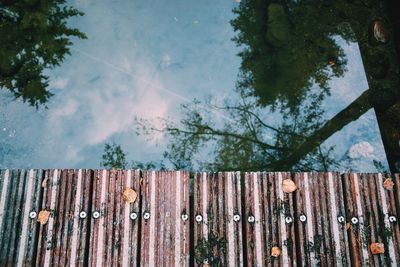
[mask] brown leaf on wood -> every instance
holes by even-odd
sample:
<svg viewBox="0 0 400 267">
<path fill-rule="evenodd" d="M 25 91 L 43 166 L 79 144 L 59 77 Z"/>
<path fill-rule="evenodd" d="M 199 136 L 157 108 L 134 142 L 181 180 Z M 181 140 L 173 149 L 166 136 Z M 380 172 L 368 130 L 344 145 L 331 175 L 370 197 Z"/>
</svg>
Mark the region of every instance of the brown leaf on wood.
<svg viewBox="0 0 400 267">
<path fill-rule="evenodd" d="M 47 187 L 47 183 L 48 179 L 47 176 L 43 181 L 41 186 L 43 187 L 41 188 L 46 188 Z"/>
<path fill-rule="evenodd" d="M 278 247 L 274 246 L 273 248 L 272 246 L 271 252 L 271 256 L 274 257 L 279 257 L 281 253 L 281 249 Z"/>
<path fill-rule="evenodd" d="M 296 184 L 292 181 L 294 180 L 289 179 L 285 179 L 282 184 L 283 190 L 286 193 L 291 193 L 295 191 L 296 189 L 297 191 L 297 187 Z"/>
<path fill-rule="evenodd" d="M 386 178 L 383 184 L 384 188 L 388 190 L 393 190 L 394 183 L 393 182 L 391 178 L 387 178 L 387 180 Z"/>
<path fill-rule="evenodd" d="M 123 193 L 123 200 L 128 203 L 132 203 L 135 202 L 136 198 L 137 198 L 137 194 L 133 189 L 129 188 L 125 188 L 124 192 Z"/>
<path fill-rule="evenodd" d="M 46 210 L 41 210 L 38 215 L 37 220 L 39 223 L 43 225 L 47 223 L 50 215 L 50 212 Z"/>
<path fill-rule="evenodd" d="M 374 254 L 383 254 L 385 252 L 384 245 L 385 244 L 379 243 L 373 243 L 370 245 L 371 253 Z"/>
</svg>

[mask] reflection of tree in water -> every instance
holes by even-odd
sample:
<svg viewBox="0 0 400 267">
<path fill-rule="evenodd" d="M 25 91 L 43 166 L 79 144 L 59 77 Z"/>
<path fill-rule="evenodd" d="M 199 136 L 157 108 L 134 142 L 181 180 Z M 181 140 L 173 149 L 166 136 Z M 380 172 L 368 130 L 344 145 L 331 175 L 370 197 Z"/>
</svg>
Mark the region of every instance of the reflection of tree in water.
<svg viewBox="0 0 400 267">
<path fill-rule="evenodd" d="M 148 134 L 154 131 L 162 131 L 172 139 L 164 156 L 173 163 L 176 168 L 190 168 L 195 165 L 216 170 L 238 169 L 243 170 L 257 170 L 261 169 L 274 170 L 325 170 L 333 168 L 340 163 L 331 156 L 332 148 L 323 149 L 321 145 L 325 140 L 351 122 L 356 120 L 371 108 L 375 108 L 381 128 L 388 123 L 379 116 L 385 112 L 384 106 L 390 107 L 397 98 L 398 90 L 397 63 L 393 61 L 391 45 L 386 38 L 385 19 L 377 19 L 382 13 L 381 5 L 376 1 L 321 1 L 315 0 L 301 1 L 273 1 L 243 0 L 235 11 L 237 17 L 231 24 L 237 32 L 236 43 L 243 49 L 241 53 L 242 63 L 236 92 L 239 94 L 239 101 L 225 103 L 223 107 L 208 106 L 230 117 L 223 124 L 215 122 L 215 114 L 204 113 L 204 105 L 195 102 L 192 106 L 183 106 L 185 116 L 179 125 L 166 120 L 162 128 L 148 127 L 146 121 L 142 121 L 143 131 Z M 322 116 L 324 111 L 320 104 L 330 92 L 328 81 L 332 78 L 342 76 L 346 70 L 346 60 L 343 50 L 334 40 L 337 35 L 347 41 L 358 41 L 367 73 L 370 88 L 332 118 L 328 120 Z M 281 125 L 270 125 L 266 119 L 274 111 L 275 120 L 280 117 Z M 208 155 L 204 155 L 205 151 L 213 151 Z"/>
<path fill-rule="evenodd" d="M 355 37 L 349 29 L 348 25 L 337 23 L 336 15 L 329 8 L 327 1 L 309 1 L 303 4 L 304 1 L 294 2 L 273 3 L 266 1 L 244 0 L 235 11 L 237 18 L 232 21 L 232 25 L 237 34 L 234 39 L 238 46 L 244 46 L 240 55 L 242 59 L 240 78 L 238 82 L 239 88 L 251 94 L 259 97 L 259 102 L 266 105 L 273 104 L 278 101 L 290 107 L 298 106 L 314 82 L 327 94 L 329 94 L 328 80 L 333 77 L 341 77 L 345 71 L 346 60 L 343 50 L 334 40 L 334 35 L 339 35 L 347 41 L 354 41 Z"/>
<path fill-rule="evenodd" d="M 69 53 L 69 48 L 72 44 L 70 37 L 86 38 L 84 34 L 77 29 L 69 28 L 66 23 L 68 18 L 84 14 L 73 8 L 65 5 L 65 0 L 40 1 L 30 0 L 23 1 L 0 1 L 0 88 L 10 90 L 16 98 L 21 98 L 24 102 L 27 101 L 30 105 L 38 107 L 40 104 L 45 104 L 52 94 L 48 89 L 48 78 L 44 73 L 45 69 L 50 69 L 59 65 Z"/>
</svg>

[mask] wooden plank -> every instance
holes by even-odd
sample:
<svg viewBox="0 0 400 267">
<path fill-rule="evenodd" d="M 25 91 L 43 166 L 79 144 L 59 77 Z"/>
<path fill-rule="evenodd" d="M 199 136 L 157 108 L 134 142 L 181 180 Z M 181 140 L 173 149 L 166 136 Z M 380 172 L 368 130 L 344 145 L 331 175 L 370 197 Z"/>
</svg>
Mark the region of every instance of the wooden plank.
<svg viewBox="0 0 400 267">
<path fill-rule="evenodd" d="M 67 232 L 68 238 L 68 245 L 65 250 L 67 253 L 67 261 L 70 266 L 84 266 L 86 264 L 87 251 L 88 253 L 87 240 L 89 237 L 89 230 L 91 209 L 90 205 L 91 199 L 91 194 L 92 178 L 93 172 L 89 170 L 75 170 L 73 173 L 74 185 L 71 196 L 72 198 L 71 208 L 73 212 L 73 218 L 72 227 L 70 224 Z"/>
<path fill-rule="evenodd" d="M 189 174 L 183 171 L 171 172 L 144 172 L 142 190 L 142 206 L 141 250 L 140 261 L 141 266 L 187 266 L 189 263 L 189 229 L 190 225 L 189 202 Z"/>
<path fill-rule="evenodd" d="M 320 182 L 325 182 L 325 190 L 320 197 L 321 202 L 322 201 L 326 200 L 326 207 L 324 207 L 327 213 L 326 220 L 330 222 L 326 227 L 328 230 L 329 236 L 325 234 L 323 239 L 330 242 L 326 244 L 326 249 L 331 251 L 329 260 L 326 264 L 336 266 L 348 266 L 350 262 L 350 256 L 346 225 L 346 214 L 345 205 L 343 198 L 342 177 L 336 173 L 327 173 L 322 176 Z"/>
<path fill-rule="evenodd" d="M 379 225 L 381 228 L 380 234 L 384 244 L 385 244 L 385 254 L 383 264 L 390 266 L 396 266 L 400 261 L 400 247 L 396 246 L 396 236 L 399 231 L 399 227 L 393 222 L 391 217 L 395 214 L 396 210 L 395 206 L 394 197 L 389 196 L 391 191 L 384 188 L 384 176 L 380 173 L 378 174 L 373 174 L 369 175 L 370 180 L 371 179 L 375 178 L 378 198 L 378 202 L 377 202 L 379 211 L 380 219 Z M 368 188 L 365 188 L 365 193 L 368 194 Z"/>
<path fill-rule="evenodd" d="M 138 233 L 140 214 L 140 170 L 126 170 L 122 172 L 123 180 L 123 189 L 130 188 L 134 190 L 137 194 L 137 200 L 133 203 L 124 203 L 121 207 L 121 212 L 120 210 L 121 218 L 121 226 L 120 230 L 122 249 L 119 258 L 115 256 L 115 260 L 119 263 L 122 257 L 122 267 L 133 266 L 138 266 L 138 242 L 139 240 Z"/>
<path fill-rule="evenodd" d="M 348 212 L 351 216 L 351 220 L 355 220 L 351 224 L 351 228 L 349 232 L 352 261 L 355 265 L 362 266 L 393 266 L 397 266 L 398 248 L 394 247 L 392 232 L 393 228 L 389 221 L 389 208 L 391 207 L 390 198 L 383 186 L 383 179 L 381 174 L 377 175 L 371 174 L 351 174 L 345 176 L 345 183 L 347 200 Z M 385 254 L 372 255 L 370 248 L 370 244 L 375 242 L 384 244 L 385 248 Z"/>
<path fill-rule="evenodd" d="M 88 214 L 90 214 L 90 209 L 89 204 L 90 200 L 91 172 L 83 170 L 54 170 L 45 172 L 45 180 L 43 184 L 44 190 L 41 210 L 50 211 L 50 216 L 48 221 L 45 225 L 40 225 L 36 265 L 44 266 L 84 266 L 86 254 L 86 243 L 88 231 Z"/>
<path fill-rule="evenodd" d="M 22 266 L 31 265 L 34 258 L 35 241 L 37 228 L 35 222 L 35 218 L 29 218 L 34 215 L 31 211 L 37 210 L 39 202 L 40 192 L 40 185 L 41 173 L 33 170 L 25 171 L 17 171 L 3 170 L 0 175 L 0 231 L 0 248 L 2 252 L 0 259 L 0 265 L 5 266 Z"/>
<path fill-rule="evenodd" d="M 290 173 L 245 173 L 245 196 L 246 218 L 247 258 L 247 264 L 250 266 L 291 266 L 296 265 L 297 258 L 294 225 L 294 219 L 295 215 L 294 204 L 295 200 L 293 194 L 284 193 L 282 184 L 285 179 L 291 179 Z M 273 256 L 272 251 L 274 247 L 280 248 L 280 255 Z"/>
<path fill-rule="evenodd" d="M 197 173 L 194 178 L 194 227 L 195 265 L 200 266 L 204 264 L 209 264 L 212 266 L 243 266 L 243 253 L 242 244 L 243 240 L 242 231 L 242 224 L 243 222 L 241 204 L 241 180 L 239 172 L 209 173 Z"/>
<path fill-rule="evenodd" d="M 126 266 L 137 265 L 138 241 L 138 220 L 137 216 L 139 212 L 140 192 L 139 183 L 140 175 L 139 171 L 125 170 L 113 170 L 109 171 L 105 170 L 97 170 L 94 175 L 92 202 L 91 225 L 89 256 L 89 266 L 108 266 L 120 264 Z M 137 197 L 133 203 L 128 203 L 123 200 L 123 193 L 126 188 L 132 189 L 137 193 Z"/>
</svg>

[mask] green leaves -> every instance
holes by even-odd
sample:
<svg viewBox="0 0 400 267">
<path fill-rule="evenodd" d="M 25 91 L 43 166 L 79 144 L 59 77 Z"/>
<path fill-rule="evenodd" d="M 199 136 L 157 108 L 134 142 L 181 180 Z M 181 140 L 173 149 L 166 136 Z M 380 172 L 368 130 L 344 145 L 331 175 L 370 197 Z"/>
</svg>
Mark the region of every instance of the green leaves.
<svg viewBox="0 0 400 267">
<path fill-rule="evenodd" d="M 14 93 L 15 98 L 20 98 L 24 101 L 37 108 L 41 105 L 44 105 L 52 95 L 48 88 L 48 77 L 43 74 L 44 70 L 60 65 L 63 61 L 66 55 L 70 54 L 69 48 L 72 44 L 70 37 L 75 37 L 81 39 L 85 39 L 86 35 L 77 29 L 67 27 L 67 20 L 71 17 L 84 15 L 83 13 L 71 7 L 64 6 L 65 1 L 61 0 L 46 1 L 26 0 L 24 1 L 13 1 L 6 4 L 0 4 L 0 85 L 1 89 L 7 89 Z"/>
</svg>

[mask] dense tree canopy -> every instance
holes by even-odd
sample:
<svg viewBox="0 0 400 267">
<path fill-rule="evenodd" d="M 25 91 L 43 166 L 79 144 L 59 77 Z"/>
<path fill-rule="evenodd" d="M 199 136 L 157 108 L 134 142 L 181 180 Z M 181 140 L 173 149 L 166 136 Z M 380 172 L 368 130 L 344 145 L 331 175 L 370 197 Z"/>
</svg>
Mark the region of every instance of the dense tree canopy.
<svg viewBox="0 0 400 267">
<path fill-rule="evenodd" d="M 41 104 L 45 104 L 52 94 L 48 89 L 48 77 L 44 74 L 44 70 L 60 65 L 64 59 L 69 53 L 69 48 L 72 44 L 71 37 L 86 38 L 85 34 L 76 29 L 68 27 L 67 20 L 72 17 L 84 15 L 75 8 L 64 5 L 66 0 L 49 0 L 45 1 L 33 0 L 29 0 L 13 1 L 5 0 L 0 2 L 0 88 L 10 90 L 16 98 L 20 98 L 33 106 L 37 107 Z"/>
</svg>

